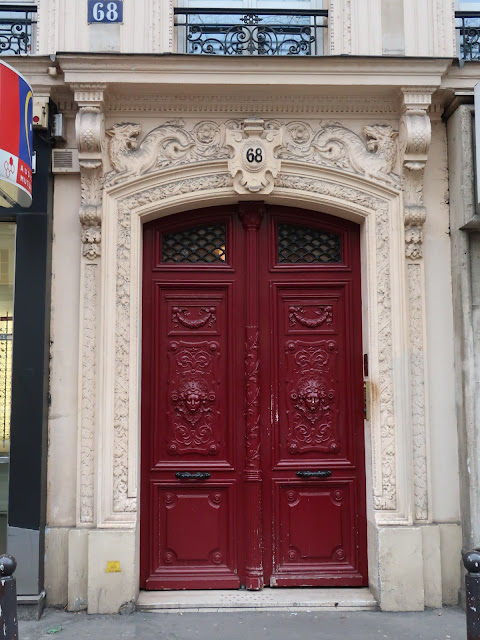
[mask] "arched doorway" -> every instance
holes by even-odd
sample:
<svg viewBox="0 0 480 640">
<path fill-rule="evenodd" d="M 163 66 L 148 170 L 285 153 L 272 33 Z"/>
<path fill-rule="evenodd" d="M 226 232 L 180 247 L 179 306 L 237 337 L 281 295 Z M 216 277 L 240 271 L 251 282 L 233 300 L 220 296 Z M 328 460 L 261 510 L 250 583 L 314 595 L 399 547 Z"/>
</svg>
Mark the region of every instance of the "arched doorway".
<svg viewBox="0 0 480 640">
<path fill-rule="evenodd" d="M 234 206 L 215 207 L 153 221 L 144 226 L 142 390 L 141 586 L 148 589 L 227 588 L 274 586 L 358 586 L 367 584 L 359 229 L 355 223 L 303 210 L 249 202 Z"/>
</svg>

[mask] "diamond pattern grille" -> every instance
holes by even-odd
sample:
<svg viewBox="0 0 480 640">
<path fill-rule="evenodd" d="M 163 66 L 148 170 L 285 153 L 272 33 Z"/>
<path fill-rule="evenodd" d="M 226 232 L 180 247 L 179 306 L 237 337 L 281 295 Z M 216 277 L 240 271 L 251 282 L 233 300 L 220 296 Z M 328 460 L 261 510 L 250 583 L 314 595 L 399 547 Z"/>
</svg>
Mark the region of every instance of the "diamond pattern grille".
<svg viewBox="0 0 480 640">
<path fill-rule="evenodd" d="M 226 228 L 225 224 L 210 224 L 212 225 L 200 226 L 164 234 L 162 245 L 162 263 L 224 263 L 226 259 Z"/>
<path fill-rule="evenodd" d="M 325 232 L 321 230 L 302 226 L 298 226 L 282 223 L 278 225 L 278 263 L 338 263 L 342 262 L 342 257 L 341 236 L 338 234 Z"/>
</svg>

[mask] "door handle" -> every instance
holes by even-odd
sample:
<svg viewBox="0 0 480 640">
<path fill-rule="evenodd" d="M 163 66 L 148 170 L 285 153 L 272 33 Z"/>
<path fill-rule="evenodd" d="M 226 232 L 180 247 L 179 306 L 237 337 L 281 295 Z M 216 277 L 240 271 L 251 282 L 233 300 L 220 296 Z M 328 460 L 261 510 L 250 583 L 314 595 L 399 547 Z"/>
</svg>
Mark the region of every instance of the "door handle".
<svg viewBox="0 0 480 640">
<path fill-rule="evenodd" d="M 331 476 L 332 472 L 331 470 L 319 470 L 315 471 L 307 470 L 304 471 L 300 470 L 295 473 L 299 477 L 307 478 L 320 477 L 327 477 Z"/>
<path fill-rule="evenodd" d="M 211 474 L 210 472 L 194 472 L 192 473 L 187 471 L 185 472 L 176 472 L 175 474 L 176 478 L 183 479 L 206 479 L 210 478 Z"/>
</svg>

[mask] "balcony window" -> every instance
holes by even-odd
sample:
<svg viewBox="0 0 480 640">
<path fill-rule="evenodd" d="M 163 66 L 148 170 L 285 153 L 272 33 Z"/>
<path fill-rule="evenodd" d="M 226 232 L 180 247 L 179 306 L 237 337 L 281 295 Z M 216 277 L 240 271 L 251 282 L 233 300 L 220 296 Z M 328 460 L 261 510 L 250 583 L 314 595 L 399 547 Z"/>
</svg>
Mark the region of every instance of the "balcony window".
<svg viewBox="0 0 480 640">
<path fill-rule="evenodd" d="M 36 48 L 36 36 L 37 6 L 31 2 L 19 2 L 13 3 L 0 2 L 0 55 L 27 55 L 35 52 Z"/>
<path fill-rule="evenodd" d="M 324 51 L 328 12 L 321 8 L 322 3 L 315 0 L 293 0 L 289 2 L 274 2 L 267 0 L 230 0 L 230 2 L 218 2 L 219 7 L 215 9 L 216 1 L 212 0 L 207 4 L 194 0 L 185 0 L 180 7 L 174 9 L 178 52 L 192 54 L 242 56 L 274 55 L 305 56 L 323 55 Z"/>
<path fill-rule="evenodd" d="M 455 24 L 457 39 L 457 54 L 460 60 L 467 61 L 480 61 L 480 0 L 471 0 L 468 2 L 456 2 Z"/>
</svg>

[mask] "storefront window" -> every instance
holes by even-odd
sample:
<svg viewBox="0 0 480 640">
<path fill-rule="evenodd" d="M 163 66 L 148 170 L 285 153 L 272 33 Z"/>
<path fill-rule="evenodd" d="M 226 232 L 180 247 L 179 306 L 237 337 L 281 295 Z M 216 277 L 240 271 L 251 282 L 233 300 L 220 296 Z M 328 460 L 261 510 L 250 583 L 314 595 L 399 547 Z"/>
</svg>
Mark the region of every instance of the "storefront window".
<svg viewBox="0 0 480 640">
<path fill-rule="evenodd" d="M 4 553 L 6 549 L 6 542 L 8 499 L 8 489 L 10 438 L 11 390 L 13 331 L 13 315 L 15 256 L 15 240 L 16 224 L 3 222 L 0 225 L 0 553 Z"/>
</svg>

